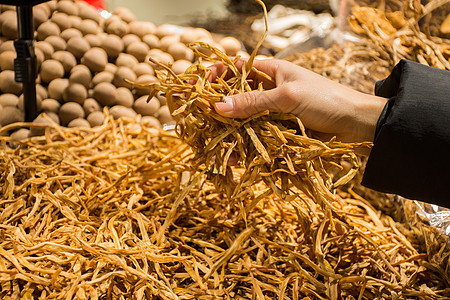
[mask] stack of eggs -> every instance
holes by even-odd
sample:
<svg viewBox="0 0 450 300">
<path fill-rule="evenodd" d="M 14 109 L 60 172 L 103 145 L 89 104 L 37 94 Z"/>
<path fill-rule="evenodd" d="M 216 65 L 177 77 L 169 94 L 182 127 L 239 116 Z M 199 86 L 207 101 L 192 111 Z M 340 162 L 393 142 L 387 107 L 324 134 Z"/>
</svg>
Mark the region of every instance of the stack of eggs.
<svg viewBox="0 0 450 300">
<path fill-rule="evenodd" d="M 156 25 L 150 22 L 138 21 L 133 13 L 126 8 L 116 8 L 106 19 L 94 8 L 82 1 L 62 0 L 53 0 L 33 7 L 36 40 L 35 49 L 39 72 L 36 85 L 38 110 L 44 113 L 57 123 L 69 127 L 92 127 L 102 125 L 104 118 L 103 109 L 106 107 L 114 118 L 125 117 L 133 118 L 140 114 L 142 120 L 156 127 L 173 122 L 164 95 L 159 94 L 148 100 L 149 91 L 135 88 L 124 79 L 140 83 L 156 82 L 155 71 L 158 67 L 149 61 L 149 57 L 172 67 L 174 73 L 183 73 L 195 60 L 194 53 L 186 45 L 192 42 L 202 41 L 216 46 L 230 56 L 239 55 L 244 56 L 249 55 L 241 50 L 241 43 L 233 37 L 223 37 L 214 40 L 211 33 L 202 28 L 181 27 L 168 24 Z M 17 36 L 17 18 L 14 6 L 0 5 L 0 127 L 16 122 L 24 121 L 24 104 L 21 84 L 14 81 L 14 59 L 16 55 L 13 43 Z M 20 129 L 14 132 L 3 132 L 19 139 L 42 134 L 43 130 Z M 39 115 L 33 122 L 44 124 L 50 121 Z"/>
</svg>

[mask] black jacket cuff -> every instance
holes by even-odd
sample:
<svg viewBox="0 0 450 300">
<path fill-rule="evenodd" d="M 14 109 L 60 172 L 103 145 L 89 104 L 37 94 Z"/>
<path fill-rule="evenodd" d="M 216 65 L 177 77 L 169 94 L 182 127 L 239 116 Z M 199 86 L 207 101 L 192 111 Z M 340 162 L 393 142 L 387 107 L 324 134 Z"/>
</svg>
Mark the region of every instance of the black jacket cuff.
<svg viewBox="0 0 450 300">
<path fill-rule="evenodd" d="M 402 59 L 394 68 L 390 76 L 376 84 L 375 94 L 389 99 L 378 121 L 373 148 L 369 157 L 362 182 L 365 186 L 379 191 L 398 194 L 408 198 L 429 202 L 448 207 L 450 207 L 450 72 L 430 67 Z"/>
</svg>

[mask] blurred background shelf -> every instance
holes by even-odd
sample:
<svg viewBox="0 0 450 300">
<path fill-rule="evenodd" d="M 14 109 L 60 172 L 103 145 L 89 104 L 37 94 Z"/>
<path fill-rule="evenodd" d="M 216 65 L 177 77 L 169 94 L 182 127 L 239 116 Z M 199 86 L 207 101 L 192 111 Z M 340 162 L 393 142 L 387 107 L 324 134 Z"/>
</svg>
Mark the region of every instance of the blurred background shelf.
<svg viewBox="0 0 450 300">
<path fill-rule="evenodd" d="M 118 7 L 127 7 L 135 14 L 138 20 L 145 21 L 150 21 L 156 24 L 171 23 L 169 24 L 183 25 L 190 22 L 192 19 L 199 20 L 213 18 L 225 18 L 229 13 L 226 6 L 228 0 L 193 0 L 189 1 L 181 0 L 150 0 L 140 1 L 118 0 L 109 0 L 106 2 L 108 10 L 112 11 Z"/>
</svg>

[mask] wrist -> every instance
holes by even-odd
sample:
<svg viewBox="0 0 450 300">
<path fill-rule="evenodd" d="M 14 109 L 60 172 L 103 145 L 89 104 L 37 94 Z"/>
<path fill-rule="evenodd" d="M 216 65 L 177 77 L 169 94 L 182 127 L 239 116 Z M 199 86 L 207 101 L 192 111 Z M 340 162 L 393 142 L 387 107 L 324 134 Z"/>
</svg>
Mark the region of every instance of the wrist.
<svg viewBox="0 0 450 300">
<path fill-rule="evenodd" d="M 388 99 L 378 96 L 361 93 L 357 92 L 359 93 L 358 97 L 354 99 L 354 116 L 355 120 L 354 135 L 355 141 L 360 142 L 366 141 L 373 142 L 375 137 L 376 128 L 379 118 Z"/>
</svg>

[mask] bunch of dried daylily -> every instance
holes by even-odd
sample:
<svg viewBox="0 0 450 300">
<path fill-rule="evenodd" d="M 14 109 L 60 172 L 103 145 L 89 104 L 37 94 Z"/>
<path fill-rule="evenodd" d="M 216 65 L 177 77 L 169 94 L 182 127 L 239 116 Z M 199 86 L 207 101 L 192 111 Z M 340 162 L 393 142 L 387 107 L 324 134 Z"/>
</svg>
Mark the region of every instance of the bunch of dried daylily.
<svg viewBox="0 0 450 300">
<path fill-rule="evenodd" d="M 352 8 L 352 13 L 349 19 L 351 27 L 356 33 L 365 34 L 378 46 L 379 50 L 393 66 L 401 59 L 407 59 L 438 68 L 450 70 L 450 40 L 436 36 L 432 36 L 429 31 L 421 29 L 428 28 L 426 24 L 419 27 L 419 23 L 423 21 L 429 23 L 431 19 L 430 17 L 432 12 L 444 6 L 448 7 L 449 0 L 431 0 L 424 5 L 419 1 L 403 1 L 401 10 L 390 12 L 386 12 L 382 10 L 370 7 L 361 7 L 357 6 Z"/>
<path fill-rule="evenodd" d="M 188 163 L 193 153 L 172 134 L 151 128 L 137 120 L 114 120 L 108 116 L 104 125 L 91 129 L 50 126 L 44 136 L 18 143 L 7 137 L 0 137 L 0 299 L 281 299 L 400 299 L 404 298 L 439 299 L 450 296 L 448 248 L 430 239 L 427 245 L 439 249 L 433 257 L 417 251 L 399 230 L 399 224 L 376 211 L 356 193 L 337 190 L 338 204 L 345 214 L 337 218 L 306 195 L 286 202 L 267 195 L 269 190 L 263 184 L 252 186 L 253 195 L 244 195 L 231 203 Z M 11 126 L 41 126 L 30 124 L 16 124 Z"/>
<path fill-rule="evenodd" d="M 232 119 L 221 116 L 214 110 L 214 103 L 221 101 L 224 96 L 256 90 L 263 91 L 262 82 L 248 80 L 250 72 L 254 72 L 263 80 L 274 81 L 268 75 L 252 67 L 257 52 L 267 33 L 267 13 L 263 2 L 257 1 L 264 9 L 266 24 L 266 33 L 242 68 L 237 67 L 238 58 L 232 59 L 213 46 L 200 42 L 189 45 L 199 58 L 222 63 L 229 69 L 212 83 L 208 79 L 210 72 L 200 63 L 192 65 L 184 74 L 177 75 L 169 67 L 150 59 L 161 67 L 163 71 L 156 71 L 159 82 L 135 86 L 163 92 L 167 98 L 167 103 L 177 123 L 177 131 L 181 139 L 193 148 L 197 168 L 203 169 L 219 190 L 224 192 L 232 199 L 251 192 L 249 187 L 261 181 L 265 182 L 280 199 L 292 199 L 302 194 L 315 199 L 322 205 L 329 204 L 336 200 L 333 191 L 336 187 L 346 184 L 358 170 L 358 160 L 354 152 L 356 148 L 369 147 L 371 143 L 342 143 L 335 140 L 324 142 L 309 137 L 300 119 L 293 115 L 264 112 L 245 119 Z M 229 167 L 228 163 L 231 156 L 239 157 L 244 167 L 243 173 L 239 174 Z M 335 176 L 343 168 L 340 163 L 346 160 L 351 166 L 347 173 Z"/>
</svg>

